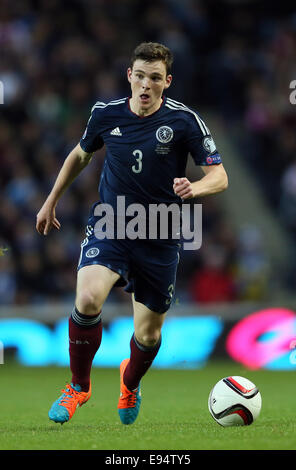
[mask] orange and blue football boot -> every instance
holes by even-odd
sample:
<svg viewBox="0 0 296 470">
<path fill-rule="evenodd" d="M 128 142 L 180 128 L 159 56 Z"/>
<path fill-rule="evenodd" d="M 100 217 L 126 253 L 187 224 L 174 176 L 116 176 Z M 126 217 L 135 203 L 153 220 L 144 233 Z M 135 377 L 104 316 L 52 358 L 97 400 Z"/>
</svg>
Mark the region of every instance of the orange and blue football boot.
<svg viewBox="0 0 296 470">
<path fill-rule="evenodd" d="M 121 422 L 126 425 L 131 424 L 135 421 L 138 415 L 140 407 L 141 401 L 141 397 L 140 384 L 138 388 L 132 391 L 128 390 L 123 381 L 123 376 L 130 359 L 126 359 L 121 362 L 120 367 L 120 395 L 118 405 L 118 411 Z"/>
<path fill-rule="evenodd" d="M 66 385 L 65 389 L 62 390 L 62 394 L 53 404 L 48 414 L 49 418 L 57 423 L 61 423 L 62 424 L 70 420 L 78 407 L 86 403 L 89 399 L 91 395 L 91 384 L 88 392 L 81 391 L 80 385 L 76 384 L 75 387 L 72 383 Z"/>
</svg>

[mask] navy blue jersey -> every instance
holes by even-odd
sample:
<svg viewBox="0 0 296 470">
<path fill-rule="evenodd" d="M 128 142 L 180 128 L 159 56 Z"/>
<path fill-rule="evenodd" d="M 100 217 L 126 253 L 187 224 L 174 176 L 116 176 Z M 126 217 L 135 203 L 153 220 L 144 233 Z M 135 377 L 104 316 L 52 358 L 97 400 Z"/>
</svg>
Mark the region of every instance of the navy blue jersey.
<svg viewBox="0 0 296 470">
<path fill-rule="evenodd" d="M 182 199 L 173 192 L 173 180 L 177 177 L 184 177 L 189 152 L 197 165 L 206 166 L 221 163 L 221 157 L 217 150 L 213 139 L 208 128 L 197 113 L 183 104 L 164 96 L 162 104 L 158 110 L 149 116 L 141 117 L 132 112 L 129 106 L 129 98 L 124 98 L 106 103 L 98 102 L 93 106 L 90 118 L 83 136 L 80 142 L 81 148 L 88 153 L 92 153 L 106 145 L 106 154 L 99 187 L 100 198 L 101 202 L 109 204 L 116 208 L 116 197 L 125 195 L 127 204 L 140 203 L 144 205 L 165 203 L 166 204 L 176 203 L 180 204 Z"/>
</svg>

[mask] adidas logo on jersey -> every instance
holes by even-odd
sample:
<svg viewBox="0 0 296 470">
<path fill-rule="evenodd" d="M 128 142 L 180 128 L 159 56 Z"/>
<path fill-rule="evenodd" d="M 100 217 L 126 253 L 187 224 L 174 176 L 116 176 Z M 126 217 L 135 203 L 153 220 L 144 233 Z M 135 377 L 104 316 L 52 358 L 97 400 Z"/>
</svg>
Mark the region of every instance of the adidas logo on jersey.
<svg viewBox="0 0 296 470">
<path fill-rule="evenodd" d="M 117 127 L 113 129 L 110 133 L 110 135 L 122 136 L 122 134 L 119 127 Z"/>
</svg>

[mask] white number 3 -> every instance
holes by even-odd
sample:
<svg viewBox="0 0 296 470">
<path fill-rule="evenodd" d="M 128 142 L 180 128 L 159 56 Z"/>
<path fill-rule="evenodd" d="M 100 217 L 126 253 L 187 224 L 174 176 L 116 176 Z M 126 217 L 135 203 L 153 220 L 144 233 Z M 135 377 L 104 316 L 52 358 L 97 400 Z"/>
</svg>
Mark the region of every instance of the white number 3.
<svg viewBox="0 0 296 470">
<path fill-rule="evenodd" d="M 133 165 L 132 167 L 132 171 L 135 173 L 140 173 L 142 170 L 142 162 L 143 154 L 141 150 L 134 150 L 133 153 L 133 155 L 137 157 L 136 160 L 136 161 L 138 165 Z"/>
</svg>

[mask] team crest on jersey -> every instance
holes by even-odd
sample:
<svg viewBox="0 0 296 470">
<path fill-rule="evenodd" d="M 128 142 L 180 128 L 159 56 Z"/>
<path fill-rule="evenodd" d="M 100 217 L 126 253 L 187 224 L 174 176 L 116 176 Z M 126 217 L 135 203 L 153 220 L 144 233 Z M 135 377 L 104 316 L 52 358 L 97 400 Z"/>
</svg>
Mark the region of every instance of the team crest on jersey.
<svg viewBox="0 0 296 470">
<path fill-rule="evenodd" d="M 211 135 L 207 135 L 209 136 L 204 137 L 203 141 L 203 145 L 205 149 L 210 154 L 212 154 L 217 151 L 215 143 Z"/>
<path fill-rule="evenodd" d="M 166 126 L 162 126 L 156 130 L 156 137 L 159 142 L 162 143 L 166 143 L 170 142 L 173 138 L 174 132 L 173 134 L 173 130 L 170 127 Z"/>
</svg>

